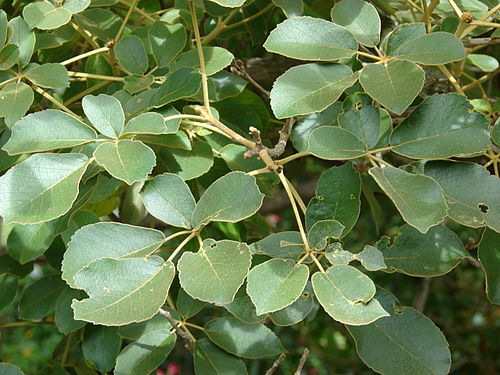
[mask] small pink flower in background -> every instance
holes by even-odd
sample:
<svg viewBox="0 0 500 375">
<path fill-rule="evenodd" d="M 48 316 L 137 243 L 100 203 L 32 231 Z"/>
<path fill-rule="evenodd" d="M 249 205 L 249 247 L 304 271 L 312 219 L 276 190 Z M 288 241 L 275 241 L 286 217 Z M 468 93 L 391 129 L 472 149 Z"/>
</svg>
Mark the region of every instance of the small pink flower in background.
<svg viewBox="0 0 500 375">
<path fill-rule="evenodd" d="M 167 374 L 165 375 L 180 375 L 181 373 L 181 368 L 178 364 L 174 363 L 169 363 L 167 366 Z"/>
</svg>

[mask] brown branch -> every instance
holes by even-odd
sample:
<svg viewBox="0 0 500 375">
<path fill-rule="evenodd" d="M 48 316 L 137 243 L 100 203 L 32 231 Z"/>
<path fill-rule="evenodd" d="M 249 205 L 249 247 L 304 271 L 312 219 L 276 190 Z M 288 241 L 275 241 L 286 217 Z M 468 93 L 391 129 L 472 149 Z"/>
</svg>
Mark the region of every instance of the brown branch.
<svg viewBox="0 0 500 375">
<path fill-rule="evenodd" d="M 296 371 L 294 375 L 301 375 L 302 370 L 309 355 L 310 354 L 308 348 L 305 348 L 303 353 L 301 357 Z"/>
<path fill-rule="evenodd" d="M 271 368 L 270 368 L 266 371 L 265 375 L 271 375 L 275 372 L 285 359 L 286 358 L 286 354 L 284 353 L 283 352 L 273 364 Z"/>
<path fill-rule="evenodd" d="M 249 129 L 249 133 L 252 137 L 253 138 L 255 143 L 255 147 L 254 148 L 249 150 L 244 153 L 244 159 L 248 159 L 255 155 L 258 155 L 260 151 L 266 149 L 266 148 L 262 143 L 260 132 L 257 128 L 256 128 L 252 126 Z"/>
<path fill-rule="evenodd" d="M 279 157 L 285 150 L 293 125 L 296 121 L 296 117 L 292 117 L 287 119 L 284 126 L 279 132 L 279 140 L 277 144 L 276 144 L 274 148 L 268 150 L 269 155 L 273 158 Z"/>
<path fill-rule="evenodd" d="M 171 314 L 167 311 L 160 308 L 159 313 L 162 315 L 167 319 L 178 335 L 184 339 L 185 343 L 185 348 L 191 353 L 195 352 L 194 351 L 194 343 L 190 336 L 188 335 L 186 331 L 183 330 L 173 318 Z"/>
<path fill-rule="evenodd" d="M 263 94 L 266 99 L 270 99 L 270 92 L 268 91 L 252 78 L 252 76 L 246 71 L 244 63 L 240 60 L 235 59 L 230 68 L 231 72 L 236 75 L 248 81 Z"/>
</svg>

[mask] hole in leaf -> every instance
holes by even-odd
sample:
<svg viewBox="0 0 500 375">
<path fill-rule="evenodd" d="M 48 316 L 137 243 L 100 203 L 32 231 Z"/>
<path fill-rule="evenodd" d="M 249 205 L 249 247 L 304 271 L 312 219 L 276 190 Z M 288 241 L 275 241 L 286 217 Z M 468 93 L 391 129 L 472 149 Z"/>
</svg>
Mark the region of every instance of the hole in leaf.
<svg viewBox="0 0 500 375">
<path fill-rule="evenodd" d="M 480 203 L 479 202 L 478 207 L 481 211 L 481 212 L 486 213 L 488 212 L 489 208 L 486 204 L 482 203 Z"/>
</svg>

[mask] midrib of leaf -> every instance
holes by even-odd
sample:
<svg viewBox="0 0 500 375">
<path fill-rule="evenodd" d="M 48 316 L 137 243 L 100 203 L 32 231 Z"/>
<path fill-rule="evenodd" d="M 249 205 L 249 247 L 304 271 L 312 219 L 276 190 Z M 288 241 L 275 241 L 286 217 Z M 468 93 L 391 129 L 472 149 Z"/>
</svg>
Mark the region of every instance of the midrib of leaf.
<svg viewBox="0 0 500 375">
<path fill-rule="evenodd" d="M 170 200 L 168 200 L 166 196 L 165 196 L 158 190 L 154 187 L 151 188 L 156 191 L 165 201 L 168 205 L 170 207 L 180 216 L 187 221 L 187 223 L 191 224 L 192 227 L 192 225 L 191 218 L 186 217 L 185 215 L 181 213 L 181 211 L 176 208 L 173 204 L 171 204 Z"/>
<path fill-rule="evenodd" d="M 345 81 L 349 81 L 351 79 L 355 82 L 359 73 L 355 72 L 347 76 L 340 79 L 336 81 L 334 81 L 326 85 L 314 90 L 303 96 L 291 103 L 286 107 L 285 111 L 287 111 L 292 107 L 293 107 L 298 103 L 312 96 L 313 96 L 323 90 L 326 90 L 333 86 L 337 84 L 341 85 L 340 84 Z"/>
<path fill-rule="evenodd" d="M 84 164 L 73 170 L 61 179 L 57 181 L 52 185 L 48 187 L 44 190 L 33 197 L 20 208 L 18 208 L 18 210 L 22 210 L 24 209 L 26 205 L 31 204 L 37 199 L 41 197 L 50 190 L 54 189 L 57 185 L 59 185 L 69 178 L 74 174 L 75 174 L 81 169 L 88 166 L 90 160 L 87 160 Z M 22 222 L 24 223 L 19 223 L 22 224 L 32 224 L 29 222 Z M 63 212 L 62 214 L 56 217 L 56 218 L 61 216 L 65 214 Z M 79 190 L 77 184 L 77 195 Z"/>
<path fill-rule="evenodd" d="M 348 303 L 350 305 L 354 305 L 360 302 L 362 302 L 365 304 L 367 304 L 373 297 L 373 296 L 366 300 L 354 301 L 346 297 L 343 293 L 336 285 L 333 281 L 328 274 L 322 274 L 322 276 L 325 276 L 328 281 L 328 283 L 332 285 L 338 292 Z"/>
<path fill-rule="evenodd" d="M 96 310 L 91 311 L 81 315 L 81 317 L 84 317 L 110 308 L 110 307 L 115 305 L 130 297 L 135 293 L 141 289 L 145 287 L 146 284 L 151 283 L 154 278 L 168 265 L 169 265 L 169 262 L 166 262 L 160 266 L 158 270 L 140 285 L 138 287 L 127 294 L 121 297 L 117 300 L 103 307 Z M 87 301 L 91 301 L 91 298 L 88 298 Z M 104 258 L 99 258 L 102 259 Z"/>
<path fill-rule="evenodd" d="M 392 342 L 400 348 L 405 352 L 409 354 L 409 356 L 415 359 L 419 362 L 425 367 L 429 370 L 430 370 L 432 374 L 436 374 L 427 364 L 407 349 L 397 341 L 391 336 L 384 331 L 380 326 L 375 323 L 372 323 L 374 327 L 378 329 L 385 336 Z"/>
<path fill-rule="evenodd" d="M 452 130 L 448 130 L 441 133 L 434 134 L 411 140 L 400 143 L 396 145 L 394 145 L 394 149 L 396 149 L 401 146 L 417 142 L 428 140 L 437 137 L 449 135 L 458 132 L 471 129 L 474 128 L 481 128 L 477 125 L 473 125 L 469 127 L 465 127 L 458 129 Z"/>
</svg>

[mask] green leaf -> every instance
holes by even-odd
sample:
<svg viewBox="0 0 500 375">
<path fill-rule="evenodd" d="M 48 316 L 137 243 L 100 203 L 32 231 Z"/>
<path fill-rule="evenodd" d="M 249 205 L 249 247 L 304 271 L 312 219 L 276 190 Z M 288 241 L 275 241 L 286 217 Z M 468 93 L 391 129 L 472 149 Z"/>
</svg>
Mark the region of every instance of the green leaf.
<svg viewBox="0 0 500 375">
<path fill-rule="evenodd" d="M 391 316 L 384 317 L 368 325 L 359 327 L 347 326 L 348 331 L 354 338 L 359 356 L 368 366 L 378 373 L 386 375 L 445 375 L 449 373 L 451 361 L 448 345 L 444 336 L 437 326 L 427 317 L 411 307 L 400 306 L 398 300 L 391 294 L 383 290 L 378 290 L 376 296 Z"/>
<path fill-rule="evenodd" d="M 379 109 L 372 104 L 372 100 L 368 95 L 361 93 L 356 93 L 346 98 L 342 106 L 342 110 L 338 117 L 338 123 L 340 127 L 350 131 L 356 135 L 364 144 L 371 148 L 375 146 L 379 140 L 381 129 L 381 118 Z"/>
<path fill-rule="evenodd" d="M 313 130 L 321 126 L 338 126 L 337 119 L 342 107 L 342 102 L 336 102 L 320 112 L 299 117 L 292 128 L 292 132 L 290 137 L 295 148 L 298 152 L 306 152 L 307 150 L 309 136 Z"/>
<path fill-rule="evenodd" d="M 53 310 L 59 297 L 65 288 L 65 283 L 60 278 L 58 274 L 41 278 L 27 286 L 23 292 L 19 304 L 19 314 L 21 319 L 28 320 L 41 320 Z"/>
<path fill-rule="evenodd" d="M 322 111 L 337 100 L 345 89 L 353 85 L 357 79 L 357 74 L 352 74 L 352 70 L 347 66 L 339 64 L 318 64 L 312 63 L 292 67 L 276 80 L 271 91 L 271 106 L 273 111 L 277 118 L 283 118 L 312 113 Z"/>
<path fill-rule="evenodd" d="M 12 67 L 17 62 L 19 55 L 19 51 L 18 47 L 14 44 L 10 44 L 0 49 L 0 70 L 6 70 Z"/>
<path fill-rule="evenodd" d="M 204 331 L 211 341 L 226 351 L 239 357 L 255 359 L 271 356 L 277 356 L 285 351 L 278 337 L 268 328 L 262 324 L 246 324 L 234 318 L 217 318 L 206 325 Z"/>
<path fill-rule="evenodd" d="M 173 349 L 176 341 L 176 334 L 167 328 L 155 330 L 146 333 L 137 340 L 127 345 L 117 357 L 116 366 L 114 370 L 114 375 L 139 375 L 150 374 L 162 364 Z"/>
<path fill-rule="evenodd" d="M 10 256 L 17 260 L 22 264 L 26 263 L 37 258 L 47 250 L 52 242 L 55 236 L 53 229 L 46 223 L 40 223 L 38 224 L 26 224 L 28 225 L 15 224 L 9 234 L 7 241 L 7 246 Z"/>
<path fill-rule="evenodd" d="M 333 167 L 324 172 L 320 178 L 316 190 L 316 195 L 311 200 L 307 208 L 306 215 L 306 227 L 309 231 L 316 222 L 324 220 L 336 220 L 345 227 L 342 233 L 343 236 L 350 232 L 357 221 L 359 216 L 361 203 L 360 199 L 361 189 L 361 179 L 359 173 L 355 168 L 352 163 L 347 163 L 339 167 Z"/>
<path fill-rule="evenodd" d="M 26 78 L 35 84 L 42 87 L 55 89 L 56 88 L 60 88 L 69 87 L 69 80 L 68 73 L 66 69 L 63 65 L 55 63 L 49 63 L 37 66 L 29 70 L 26 74 Z"/>
<path fill-rule="evenodd" d="M 23 162 L 13 167 L 0 178 L 0 213 L 5 223 L 34 224 L 54 219 L 63 215 L 70 209 L 78 194 L 78 185 L 88 165 L 88 158 L 82 154 L 35 154 Z"/>
<path fill-rule="evenodd" d="M 483 152 L 490 146 L 488 127 L 488 121 L 480 112 L 473 111 L 473 107 L 464 96 L 453 93 L 444 95 L 434 95 L 423 101 L 392 133 L 390 143 L 395 146 L 393 151 L 411 158 L 442 159 L 454 156 L 464 157 Z"/>
<path fill-rule="evenodd" d="M 144 258 L 151 254 L 160 247 L 165 239 L 163 233 L 158 230 L 111 222 L 102 222 L 95 224 L 86 226 L 77 230 L 68 244 L 62 263 L 62 278 L 72 287 L 76 286 L 74 278 L 75 274 L 94 261 L 101 258 Z M 108 240 L 112 238 L 112 243 Z"/>
<path fill-rule="evenodd" d="M 358 43 L 353 34 L 344 28 L 323 19 L 303 16 L 305 17 L 294 17 L 279 24 L 269 35 L 263 46 L 267 51 L 277 53 L 292 58 L 303 60 L 328 61 L 333 61 L 342 58 L 350 58 L 357 51 Z"/>
<path fill-rule="evenodd" d="M 177 100 L 195 95 L 201 87 L 201 75 L 198 69 L 187 67 L 176 70 L 166 75 L 163 82 L 154 94 L 152 101 L 155 107 L 161 107 L 169 103 Z"/>
<path fill-rule="evenodd" d="M 353 34 L 359 42 L 359 43 L 369 47 L 374 47 L 378 45 L 380 40 L 381 22 L 376 8 L 371 4 L 361 0 L 345 0 L 336 4 L 331 11 L 331 18 L 334 23 L 343 26 Z"/>
<path fill-rule="evenodd" d="M 355 254 L 352 253 L 343 249 L 341 242 L 336 242 L 326 247 L 326 257 L 329 262 L 334 266 L 339 265 L 347 265 L 355 259 Z"/>
<path fill-rule="evenodd" d="M 190 180 L 200 176 L 208 172 L 214 163 L 213 159 L 214 159 L 212 148 L 207 143 L 200 141 L 200 142 L 193 143 L 191 150 L 184 150 L 179 148 L 173 149 L 162 149 L 160 153 L 164 162 L 166 165 L 168 170 L 178 175 L 185 180 Z"/>
<path fill-rule="evenodd" d="M 5 375 L 24 375 L 24 373 L 17 367 L 11 364 L 1 362 L 0 365 L 0 374 Z"/>
<path fill-rule="evenodd" d="M 111 96 L 102 94 L 96 96 L 90 95 L 85 96 L 82 101 L 82 106 L 85 113 L 91 123 L 99 132 L 108 137 L 117 139 L 123 130 L 125 119 L 125 115 L 121 103 L 115 98 Z"/>
<path fill-rule="evenodd" d="M 486 276 L 486 290 L 488 298 L 491 303 L 500 304 L 500 244 L 500 234 L 496 232 L 486 228 L 482 235 L 482 237 L 479 245 L 478 256 Z"/>
<path fill-rule="evenodd" d="M 194 226 L 198 227 L 212 221 L 237 222 L 255 214 L 262 204 L 264 195 L 259 190 L 257 186 L 255 177 L 246 174 L 241 172 L 232 172 L 223 176 L 210 185 L 197 204 L 193 213 L 192 221 Z M 240 197 L 245 197 L 243 202 Z"/>
<path fill-rule="evenodd" d="M 153 55 L 159 67 L 162 68 L 168 66 L 173 60 L 185 47 L 187 39 L 185 27 L 181 24 L 169 25 L 163 22 L 156 22 L 149 28 L 148 37 L 152 49 Z"/>
<path fill-rule="evenodd" d="M 369 271 L 376 271 L 388 268 L 384 260 L 384 254 L 380 250 L 375 247 L 368 245 L 366 245 L 363 250 L 355 255 L 355 259 L 359 260 L 365 269 Z"/>
<path fill-rule="evenodd" d="M 205 61 L 206 75 L 210 76 L 220 71 L 231 64 L 234 58 L 233 54 L 221 47 L 205 46 L 204 45 L 203 50 Z M 200 69 L 200 66 L 197 49 L 195 48 L 181 54 L 177 58 L 171 67 L 171 71 L 175 71 L 184 68 L 193 68 Z"/>
<path fill-rule="evenodd" d="M 90 367 L 96 369 L 102 373 L 108 372 L 114 368 L 116 359 L 120 351 L 121 343 L 121 338 L 118 334 L 118 327 L 113 327 L 87 325 L 84 332 L 82 345 L 82 349 L 86 364 Z"/>
<path fill-rule="evenodd" d="M 119 333 L 121 337 L 131 340 L 137 340 L 143 336 L 154 331 L 158 331 L 163 330 L 169 331 L 173 328 L 171 325 L 161 313 L 158 313 L 148 320 L 141 322 L 137 323 L 133 323 L 119 327 Z M 175 319 L 175 312 L 174 314 L 173 314 Z"/>
<path fill-rule="evenodd" d="M 208 0 L 210 1 L 218 4 L 224 7 L 229 7 L 233 8 L 242 6 L 245 1 L 246 0 Z"/>
<path fill-rule="evenodd" d="M 499 67 L 499 63 L 497 59 L 495 57 L 487 55 L 481 54 L 468 54 L 467 57 L 467 61 L 473 65 L 479 68 L 483 71 L 486 72 L 490 72 L 494 71 Z"/>
<path fill-rule="evenodd" d="M 288 19 L 289 18 L 300 16 L 303 14 L 304 6 L 303 0 L 272 0 L 274 4 L 282 9 Z"/>
<path fill-rule="evenodd" d="M 206 239 L 198 253 L 184 252 L 177 265 L 179 273 L 179 280 L 182 287 L 191 297 L 204 301 L 217 304 L 226 304 L 232 302 L 238 290 L 243 283 L 248 273 L 251 263 L 251 253 L 246 244 L 228 240 L 218 241 Z"/>
<path fill-rule="evenodd" d="M 0 275 L 7 273 L 9 274 L 23 277 L 29 274 L 33 271 L 33 263 L 29 263 L 24 265 L 22 265 L 7 254 L 2 254 L 0 257 Z"/>
<path fill-rule="evenodd" d="M 73 277 L 77 287 L 84 290 L 90 297 L 81 301 L 73 300 L 72 307 L 75 313 L 75 319 L 111 326 L 117 326 L 147 320 L 157 313 L 159 309 L 165 302 L 170 286 L 175 275 L 175 268 L 172 262 L 164 262 L 162 258 L 155 256 L 145 258 L 126 258 L 122 259 L 100 258 L 81 270 Z"/>
<path fill-rule="evenodd" d="M 302 293 L 305 287 L 309 277 L 309 268 L 305 265 L 296 265 L 294 261 L 281 259 L 271 259 L 253 268 L 248 275 L 247 288 L 247 292 L 255 306 L 259 315 L 280 310 L 287 306 L 291 305 Z"/>
<path fill-rule="evenodd" d="M 124 77 L 124 84 L 123 89 L 129 93 L 134 94 L 144 90 L 150 87 L 154 82 L 154 77 L 151 75 L 147 76 L 128 76 Z"/>
<path fill-rule="evenodd" d="M 141 192 L 142 199 L 146 208 L 151 215 L 164 222 L 170 225 L 190 229 L 193 227 L 191 219 L 196 203 L 187 184 L 178 175 L 166 173 L 158 176 L 146 183 Z"/>
<path fill-rule="evenodd" d="M 73 299 L 80 299 L 85 297 L 85 293 L 81 290 L 77 290 L 66 287 L 65 289 L 59 297 L 56 304 L 55 311 L 55 318 L 54 320 L 58 330 L 63 334 L 66 335 L 79 329 L 86 325 L 86 322 L 74 320 L 74 313 L 71 308 L 71 304 Z"/>
<path fill-rule="evenodd" d="M 392 240 L 385 236 L 381 240 L 377 246 L 383 254 L 385 262 L 389 270 L 403 273 L 411 276 L 426 277 L 430 277 L 443 275 L 449 272 L 460 263 L 461 259 L 466 258 L 468 254 L 464 249 L 463 244 L 455 233 L 449 229 L 443 226 L 436 226 L 432 228 L 425 234 L 421 233 L 408 225 L 404 225 L 399 230 L 399 234 Z"/>
<path fill-rule="evenodd" d="M 6 12 L 4 10 L 0 10 L 0 46 L 4 46 L 7 39 L 8 27 L 7 29 L 8 20 Z"/>
<path fill-rule="evenodd" d="M 176 305 L 177 311 L 182 318 L 187 319 L 196 315 L 206 307 L 207 303 L 193 298 L 186 293 L 182 288 L 179 288 L 178 297 L 177 295 Z"/>
<path fill-rule="evenodd" d="M 177 130 L 178 126 L 169 128 L 165 122 L 164 118 L 161 114 L 154 112 L 148 112 L 139 115 L 133 118 L 126 124 L 122 134 L 174 134 Z"/>
<path fill-rule="evenodd" d="M 308 314 L 312 311 L 314 305 L 313 296 L 307 289 L 295 302 L 281 310 L 268 314 L 273 323 L 278 326 L 289 326 L 294 325 L 304 320 Z"/>
<path fill-rule="evenodd" d="M 370 278 L 352 266 L 346 265 L 339 265 L 328 268 L 325 273 L 317 272 L 312 276 L 312 282 L 315 294 L 318 300 L 325 310 L 333 319 L 345 324 L 354 325 L 366 325 L 384 316 L 389 315 L 382 307 L 377 299 L 373 298 L 375 294 L 375 286 Z"/>
<path fill-rule="evenodd" d="M 0 290 L 2 290 L 2 294 L 0 296 L 0 314 L 6 311 L 10 308 L 18 293 L 19 285 L 19 279 L 13 275 L 2 274 L 0 277 Z"/>
<path fill-rule="evenodd" d="M 447 213 L 447 205 L 441 188 L 437 182 L 428 176 L 411 174 L 397 168 L 389 167 L 384 168 L 370 168 L 369 173 L 376 181 L 382 189 L 393 202 L 405 221 L 422 233 L 426 233 L 429 228 L 442 222 Z"/>
<path fill-rule="evenodd" d="M 408 41 L 400 46 L 392 55 L 396 59 L 405 60 L 427 65 L 440 65 L 464 59 L 466 56 L 465 49 L 461 41 L 455 35 L 445 32 L 434 32 L 436 33 L 422 35 Z"/>
<path fill-rule="evenodd" d="M 141 142 L 126 139 L 115 142 L 110 142 L 102 143 L 93 154 L 97 163 L 105 168 L 112 176 L 126 182 L 129 186 L 138 181 L 144 180 L 153 169 L 156 164 L 156 157 L 153 151 L 147 146 Z"/>
<path fill-rule="evenodd" d="M 34 94 L 32 89 L 28 85 L 23 82 L 18 82 L 16 83 L 12 83 L 7 85 L 0 90 L 0 117 L 4 117 L 5 122 L 10 128 L 27 112 L 34 100 Z"/>
<path fill-rule="evenodd" d="M 360 83 L 365 91 L 375 100 L 396 114 L 401 115 L 417 96 L 421 90 L 425 81 L 425 74 L 422 68 L 412 62 L 395 60 L 386 64 L 369 64 L 364 67 L 359 78 Z"/>
<path fill-rule="evenodd" d="M 304 251 L 302 238 L 299 232 L 293 231 L 285 231 L 283 232 L 275 233 L 263 239 L 253 243 L 250 246 L 251 251 L 254 253 L 267 255 L 273 258 L 294 259 L 298 259 Z"/>
<path fill-rule="evenodd" d="M 92 0 L 64 0 L 64 2 L 63 7 L 68 10 L 73 14 L 79 13 L 80 12 L 84 10 L 90 5 L 91 1 Z"/>
<path fill-rule="evenodd" d="M 221 350 L 206 339 L 201 339 L 196 342 L 194 356 L 194 364 L 195 374 L 200 375 L 218 375 L 222 374 L 227 375 L 247 375 L 247 368 L 242 360 L 234 357 Z"/>
<path fill-rule="evenodd" d="M 114 48 L 117 59 L 125 70 L 132 74 L 140 75 L 145 73 L 148 68 L 148 59 L 145 47 L 141 39 L 135 35 L 129 35 L 120 39 Z"/>
<path fill-rule="evenodd" d="M 98 8 L 90 8 L 92 9 L 87 9 L 80 13 L 74 16 L 75 23 L 84 30 L 88 31 L 92 35 L 105 42 L 107 42 L 114 39 L 123 21 L 120 17 L 108 9 Z"/>
<path fill-rule="evenodd" d="M 10 20 L 8 24 L 10 30 L 12 30 L 12 34 L 10 39 L 10 43 L 17 45 L 19 49 L 19 62 L 22 68 L 30 62 L 34 49 L 36 39 L 35 34 L 31 29 L 31 28 L 24 20 L 24 19 L 19 16 Z"/>
<path fill-rule="evenodd" d="M 500 231 L 500 179 L 495 176 L 488 173 L 488 170 L 477 164 L 467 163 L 458 163 L 447 161 L 436 161 L 427 163 L 424 168 L 424 173 L 437 181 L 443 189 L 445 198 L 448 205 L 448 214 L 450 218 L 464 225 L 477 228 L 486 225 L 496 231 Z"/>
<path fill-rule="evenodd" d="M 95 131 L 87 125 L 74 117 L 66 113 L 59 110 L 48 109 L 30 114 L 24 117 L 13 126 L 11 136 L 8 142 L 4 145 L 3 149 L 11 155 L 26 153 L 30 153 L 48 151 L 57 149 L 73 147 L 90 142 L 96 139 L 97 135 Z"/>
<path fill-rule="evenodd" d="M 32 2 L 24 7 L 22 14 L 24 18 L 31 28 L 37 28 L 43 30 L 55 29 L 68 23 L 71 19 L 72 14 L 69 10 L 63 7 L 55 7 L 51 2 Z"/>
<path fill-rule="evenodd" d="M 313 130 L 309 137 L 307 152 L 308 152 L 319 158 L 329 160 L 341 160 L 354 159 L 362 156 L 366 154 L 366 145 L 353 133 L 340 127 L 332 126 L 322 126 Z"/>
<path fill-rule="evenodd" d="M 397 52 L 399 48 L 407 42 L 416 39 L 416 38 L 426 34 L 425 23 L 413 23 L 411 24 L 403 24 L 399 25 L 393 30 L 389 33 L 381 45 L 381 51 L 390 56 L 394 56 Z"/>
<path fill-rule="evenodd" d="M 497 121 L 493 127 L 491 133 L 491 138 L 492 140 L 495 144 L 500 146 L 500 122 L 498 119 Z"/>
<path fill-rule="evenodd" d="M 257 315 L 256 308 L 251 299 L 246 292 L 246 285 L 242 285 L 236 294 L 232 302 L 224 305 L 224 308 L 232 314 L 236 318 L 244 323 L 253 324 L 259 323 L 263 322 L 267 315 Z"/>
<path fill-rule="evenodd" d="M 327 246 L 329 238 L 339 239 L 345 228 L 343 224 L 342 224 L 336 220 L 319 220 L 314 223 L 307 233 L 308 239 L 309 244 L 314 248 L 318 250 L 322 250 Z"/>
</svg>

